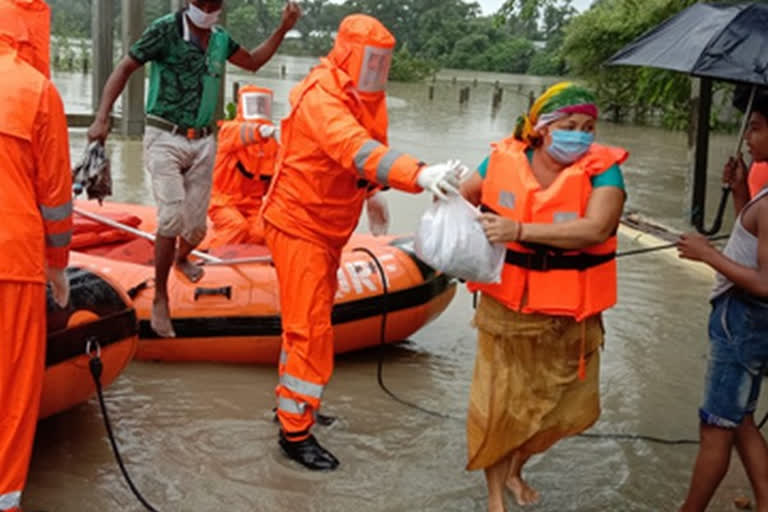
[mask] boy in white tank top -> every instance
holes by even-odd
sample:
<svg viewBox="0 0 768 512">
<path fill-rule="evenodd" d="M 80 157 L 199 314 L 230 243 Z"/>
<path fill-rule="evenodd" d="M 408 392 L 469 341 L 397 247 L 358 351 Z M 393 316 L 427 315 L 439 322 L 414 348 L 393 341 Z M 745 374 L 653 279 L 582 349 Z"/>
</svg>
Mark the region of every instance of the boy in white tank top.
<svg viewBox="0 0 768 512">
<path fill-rule="evenodd" d="M 768 446 L 756 424 L 754 417 L 764 373 L 768 367 L 768 186 L 741 208 L 728 244 L 722 253 L 715 249 L 704 236 L 695 233 L 683 235 L 678 243 L 679 257 L 705 263 L 717 271 L 717 281 L 711 297 L 712 311 L 709 324 L 710 354 L 704 400 L 700 410 L 700 447 L 688 496 L 680 512 L 703 512 L 728 469 L 732 447 L 736 447 L 753 487 L 757 512 L 768 512 Z M 768 94 L 758 94 L 745 139 L 754 162 L 768 161 Z M 747 175 L 742 159 L 731 159 L 727 165 L 725 175 Z"/>
</svg>

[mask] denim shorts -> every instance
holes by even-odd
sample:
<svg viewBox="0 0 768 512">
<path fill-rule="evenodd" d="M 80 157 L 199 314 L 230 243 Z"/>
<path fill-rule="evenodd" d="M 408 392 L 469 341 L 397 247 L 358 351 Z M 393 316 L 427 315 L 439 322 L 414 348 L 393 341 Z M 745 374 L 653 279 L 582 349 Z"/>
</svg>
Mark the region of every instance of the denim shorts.
<svg viewBox="0 0 768 512">
<path fill-rule="evenodd" d="M 758 301 L 745 296 L 736 291 L 731 291 L 713 300 L 709 324 L 710 353 L 704 401 L 699 412 L 702 423 L 723 428 L 737 428 L 746 416 L 755 412 L 763 376 L 768 366 L 768 303 Z"/>
</svg>

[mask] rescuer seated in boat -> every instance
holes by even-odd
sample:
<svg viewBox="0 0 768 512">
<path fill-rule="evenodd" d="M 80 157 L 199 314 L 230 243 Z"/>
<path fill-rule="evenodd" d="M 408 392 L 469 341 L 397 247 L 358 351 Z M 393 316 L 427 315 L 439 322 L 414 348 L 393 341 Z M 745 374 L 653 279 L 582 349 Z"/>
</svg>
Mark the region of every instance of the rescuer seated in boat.
<svg viewBox="0 0 768 512">
<path fill-rule="evenodd" d="M 689 492 L 681 512 L 703 512 L 728 469 L 732 450 L 735 446 L 752 484 L 759 512 L 768 512 L 768 446 L 754 419 L 763 375 L 768 367 L 768 184 L 764 184 L 757 194 L 741 208 L 729 240 L 722 253 L 712 246 L 707 238 L 695 233 L 684 235 L 678 243 L 680 257 L 705 263 L 717 271 L 715 287 L 709 299 L 712 306 L 709 324 L 710 360 L 706 378 L 704 400 L 699 410 L 700 424 L 700 445 Z M 761 164 L 768 163 L 768 96 L 757 96 L 745 139 L 754 162 Z M 745 176 L 746 167 L 741 159 L 732 159 L 726 166 L 726 174 Z"/>
<path fill-rule="evenodd" d="M 468 470 L 484 469 L 488 488 L 488 511 L 505 511 L 504 486 L 511 490 L 520 506 L 536 503 L 541 497 L 522 477 L 523 466 L 533 454 L 542 453 L 563 438 L 581 433 L 595 423 L 600 413 L 599 390 L 599 349 L 603 343 L 602 312 L 617 303 L 616 234 L 626 197 L 620 165 L 629 157 L 625 150 L 594 144 L 598 112 L 592 92 L 571 83 L 560 83 L 547 90 L 518 122 L 514 135 L 494 145 L 490 156 L 462 186 L 462 195 L 485 212 L 480 218 L 489 241 L 508 245 L 501 283 L 492 285 L 470 284 L 470 290 L 482 293 L 473 323 L 478 327 L 478 347 L 468 413 Z"/>
<path fill-rule="evenodd" d="M 239 89 L 236 116 L 234 120 L 221 122 L 218 137 L 218 147 L 214 170 L 211 202 L 208 213 L 213 225 L 214 233 L 210 243 L 210 247 L 238 244 L 264 244 L 263 227 L 259 212 L 274 172 L 279 145 L 275 138 L 276 128 L 272 122 L 273 91 L 267 89 L 249 85 Z"/>
</svg>

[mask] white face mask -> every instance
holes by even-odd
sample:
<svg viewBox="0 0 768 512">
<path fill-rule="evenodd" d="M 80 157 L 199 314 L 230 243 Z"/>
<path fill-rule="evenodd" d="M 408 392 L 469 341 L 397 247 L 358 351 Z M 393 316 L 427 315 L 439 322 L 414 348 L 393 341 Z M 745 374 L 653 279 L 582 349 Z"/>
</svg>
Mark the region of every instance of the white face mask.
<svg viewBox="0 0 768 512">
<path fill-rule="evenodd" d="M 222 9 L 209 13 L 207 13 L 194 5 L 190 3 L 187 10 L 187 15 L 192 23 L 196 26 L 203 29 L 210 29 L 217 23 Z"/>
</svg>

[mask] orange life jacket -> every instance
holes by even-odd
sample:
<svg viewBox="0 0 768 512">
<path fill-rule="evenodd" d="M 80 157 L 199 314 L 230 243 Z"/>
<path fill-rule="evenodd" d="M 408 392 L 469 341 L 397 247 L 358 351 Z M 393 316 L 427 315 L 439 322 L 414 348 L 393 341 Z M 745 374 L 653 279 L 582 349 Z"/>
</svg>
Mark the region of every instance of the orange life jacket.
<svg viewBox="0 0 768 512">
<path fill-rule="evenodd" d="M 50 78 L 50 22 L 51 16 L 50 9 L 44 0 L 0 0 L 0 37 L 10 38 L 17 47 L 20 57 L 41 72 L 46 78 Z"/>
<path fill-rule="evenodd" d="M 507 263 L 504 267 L 501 284 L 471 284 L 470 289 L 488 294 L 511 309 L 525 313 L 570 316 L 579 321 L 614 306 L 617 298 L 617 274 L 615 258 L 617 239 L 615 235 L 604 242 L 579 251 L 568 251 L 547 247 L 516 243 L 508 243 Z M 568 221 L 585 215 L 592 189 L 591 178 L 614 165 L 624 162 L 629 155 L 625 150 L 593 144 L 587 154 L 563 171 L 548 188 L 543 189 L 533 174 L 526 152 L 527 145 L 511 137 L 496 145 L 490 157 L 487 175 L 483 182 L 481 202 L 484 209 L 523 223 L 550 223 Z"/>
<path fill-rule="evenodd" d="M 768 162 L 757 162 L 753 164 L 748 177 L 748 181 L 750 193 L 750 197 L 755 197 L 760 190 L 768 183 Z"/>
<path fill-rule="evenodd" d="M 266 194 L 275 168 L 279 145 L 274 137 L 263 138 L 258 131 L 261 125 L 273 125 L 267 117 L 255 119 L 246 119 L 242 100 L 250 93 L 265 94 L 272 94 L 271 90 L 249 85 L 239 89 L 238 113 L 235 120 L 221 122 L 218 137 L 218 146 L 213 178 L 213 184 L 210 210 L 225 207 L 235 207 L 245 212 L 258 212 L 263 198 Z"/>
</svg>

